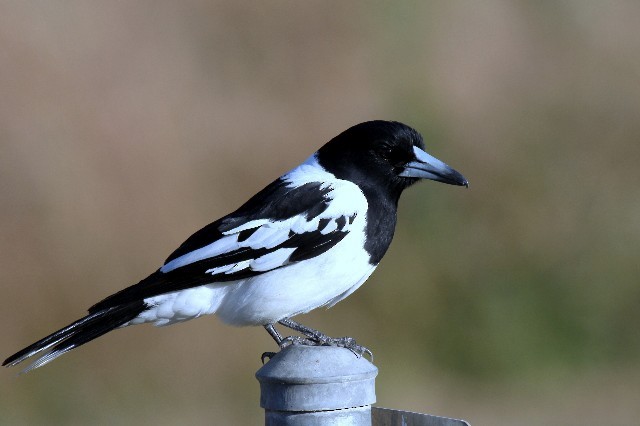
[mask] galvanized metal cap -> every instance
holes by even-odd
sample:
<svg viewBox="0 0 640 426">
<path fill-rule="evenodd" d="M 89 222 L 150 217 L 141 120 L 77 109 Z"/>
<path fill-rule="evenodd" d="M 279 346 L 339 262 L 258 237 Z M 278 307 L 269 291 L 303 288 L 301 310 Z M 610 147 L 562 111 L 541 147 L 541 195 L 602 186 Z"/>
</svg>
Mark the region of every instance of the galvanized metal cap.
<svg viewBox="0 0 640 426">
<path fill-rule="evenodd" d="M 358 407 L 375 403 L 375 380 L 378 370 L 374 365 L 363 357 L 358 357 L 348 349 L 329 346 L 290 345 L 278 353 L 255 373 L 261 387 L 261 407 L 271 410 L 286 411 L 308 411 L 331 410 Z"/>
</svg>

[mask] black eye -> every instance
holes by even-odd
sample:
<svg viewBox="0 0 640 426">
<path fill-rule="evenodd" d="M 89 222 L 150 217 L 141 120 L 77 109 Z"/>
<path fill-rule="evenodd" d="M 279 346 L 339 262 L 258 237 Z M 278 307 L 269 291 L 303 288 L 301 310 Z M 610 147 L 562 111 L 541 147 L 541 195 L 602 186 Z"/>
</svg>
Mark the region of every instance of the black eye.
<svg viewBox="0 0 640 426">
<path fill-rule="evenodd" d="M 392 159 L 394 153 L 393 148 L 389 147 L 383 147 L 380 151 L 380 155 L 383 159 L 388 160 Z"/>
<path fill-rule="evenodd" d="M 401 149 L 393 146 L 388 145 L 384 145 L 378 148 L 377 152 L 378 156 L 390 164 L 394 167 L 401 167 L 406 161 L 405 156 Z"/>
<path fill-rule="evenodd" d="M 385 160 L 388 160 L 394 157 L 395 147 L 391 144 L 384 142 L 378 144 L 375 148 L 375 153 L 381 158 Z"/>
</svg>

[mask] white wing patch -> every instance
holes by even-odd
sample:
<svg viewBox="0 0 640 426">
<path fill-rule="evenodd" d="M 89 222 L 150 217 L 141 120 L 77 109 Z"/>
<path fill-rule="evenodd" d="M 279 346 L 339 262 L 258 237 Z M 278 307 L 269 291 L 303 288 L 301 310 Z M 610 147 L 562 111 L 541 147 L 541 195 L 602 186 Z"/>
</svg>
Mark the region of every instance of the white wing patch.
<svg viewBox="0 0 640 426">
<path fill-rule="evenodd" d="M 255 271 L 267 271 L 285 265 L 291 255 L 297 248 L 282 248 L 275 251 L 262 256 L 255 259 L 250 262 L 250 268 Z"/>
<path fill-rule="evenodd" d="M 225 274 L 231 274 L 247 268 L 248 267 L 249 267 L 252 261 L 250 260 L 246 260 L 234 264 L 230 269 L 225 272 Z"/>
<path fill-rule="evenodd" d="M 252 260 L 247 260 L 231 264 L 209 269 L 204 272 L 211 275 L 226 274 L 232 274 L 239 271 L 244 269 L 250 266 Z"/>
<path fill-rule="evenodd" d="M 297 234 L 301 234 L 317 228 L 319 221 L 318 217 L 311 220 L 313 221 L 308 221 L 304 216 L 298 216 L 288 220 L 290 229 L 293 232 Z"/>
<path fill-rule="evenodd" d="M 220 274 L 227 273 L 238 264 L 229 264 L 231 265 L 226 265 L 219 267 L 209 269 L 204 272 L 211 275 L 216 275 Z"/>
<path fill-rule="evenodd" d="M 281 244 L 289 238 L 289 229 L 287 226 L 283 226 L 283 222 L 277 222 L 273 223 L 267 223 L 259 228 L 247 239 L 239 244 L 240 247 L 248 247 L 256 249 L 263 248 L 272 248 Z"/>
<path fill-rule="evenodd" d="M 165 264 L 160 270 L 161 272 L 165 273 L 175 269 L 195 262 L 239 249 L 238 239 L 237 235 L 230 236 L 221 238 L 210 244 L 201 248 L 185 254 Z"/>
<path fill-rule="evenodd" d="M 267 224 L 271 221 L 268 219 L 260 219 L 256 220 L 250 221 L 240 226 L 225 232 L 222 233 L 225 235 L 229 235 L 241 232 L 242 231 L 259 227 L 265 224 Z"/>
</svg>

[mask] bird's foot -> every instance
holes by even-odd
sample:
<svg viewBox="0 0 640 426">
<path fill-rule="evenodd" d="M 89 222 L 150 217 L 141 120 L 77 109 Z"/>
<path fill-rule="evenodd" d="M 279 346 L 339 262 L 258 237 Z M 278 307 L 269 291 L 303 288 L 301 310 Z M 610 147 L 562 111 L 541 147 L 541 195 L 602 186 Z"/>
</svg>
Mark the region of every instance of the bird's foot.
<svg viewBox="0 0 640 426">
<path fill-rule="evenodd" d="M 356 343 L 356 339 L 347 336 L 343 337 L 333 338 L 327 336 L 319 343 L 322 345 L 329 346 L 333 346 L 345 348 L 349 350 L 353 353 L 359 358 L 367 354 L 372 362 L 373 360 L 373 355 L 371 351 L 367 348 Z"/>
<path fill-rule="evenodd" d="M 359 358 L 367 354 L 372 362 L 373 360 L 373 353 L 367 348 L 357 344 L 355 339 L 350 337 L 345 337 L 333 338 L 317 330 L 307 327 L 288 318 L 284 318 L 278 322 L 285 326 L 301 333 L 305 337 L 295 336 L 282 337 L 272 323 L 264 325 L 264 327 L 274 339 L 281 349 L 293 345 L 324 346 L 332 346 L 346 348 Z M 264 352 L 261 358 L 264 365 L 265 358 L 272 358 L 275 354 L 271 352 Z"/>
<path fill-rule="evenodd" d="M 373 360 L 373 353 L 367 348 L 357 344 L 355 339 L 350 337 L 343 337 L 333 338 L 319 332 L 306 338 L 298 336 L 289 336 L 284 338 L 281 345 L 281 348 L 291 345 L 323 346 L 331 346 L 344 348 L 349 350 L 359 358 L 366 354 Z"/>
<path fill-rule="evenodd" d="M 279 345 L 281 349 L 283 349 L 291 345 L 302 345 L 315 346 L 319 344 L 312 339 L 306 338 L 299 336 L 288 336 L 283 338 Z"/>
</svg>

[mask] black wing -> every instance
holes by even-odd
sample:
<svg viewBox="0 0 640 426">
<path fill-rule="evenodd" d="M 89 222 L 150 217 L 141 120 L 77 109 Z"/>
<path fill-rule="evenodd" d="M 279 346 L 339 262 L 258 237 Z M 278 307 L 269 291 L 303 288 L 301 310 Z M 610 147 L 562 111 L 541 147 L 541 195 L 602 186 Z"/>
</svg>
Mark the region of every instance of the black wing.
<svg viewBox="0 0 640 426">
<path fill-rule="evenodd" d="M 278 179 L 258 193 L 236 211 L 208 225 L 195 233 L 168 257 L 163 267 L 138 283 L 110 296 L 88 309 L 91 313 L 114 306 L 184 289 L 215 282 L 226 282 L 252 277 L 284 266 L 320 255 L 341 241 L 348 233 L 357 213 L 354 209 L 338 209 L 340 213 L 331 213 L 330 205 L 339 201 L 333 198 L 331 186 L 318 182 L 313 182 L 293 187 L 282 179 Z"/>
</svg>

